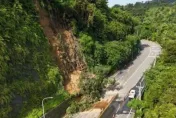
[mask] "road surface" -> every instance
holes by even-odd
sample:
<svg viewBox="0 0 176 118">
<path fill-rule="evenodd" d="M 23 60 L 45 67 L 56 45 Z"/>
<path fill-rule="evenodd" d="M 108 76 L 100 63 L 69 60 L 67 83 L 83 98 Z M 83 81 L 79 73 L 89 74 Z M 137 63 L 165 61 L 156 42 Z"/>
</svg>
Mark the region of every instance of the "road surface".
<svg viewBox="0 0 176 118">
<path fill-rule="evenodd" d="M 141 53 L 132 63 L 128 68 L 121 71 L 121 73 L 117 73 L 115 77 L 116 81 L 118 81 L 123 87 L 122 89 L 118 91 L 119 96 L 118 100 L 114 101 L 111 105 L 116 108 L 115 113 L 116 113 L 116 117 L 114 118 L 130 118 L 133 116 L 133 112 L 130 116 L 129 113 L 130 109 L 126 106 L 129 100 L 128 95 L 129 91 L 133 88 L 136 90 L 138 89 L 134 86 L 136 86 L 146 70 L 150 68 L 152 65 L 152 64 L 154 65 L 156 60 L 156 56 L 157 58 L 161 52 L 161 46 L 156 43 L 145 40 L 142 40 L 141 42 L 143 49 L 141 52 Z"/>
<path fill-rule="evenodd" d="M 104 95 L 103 94 L 102 100 L 108 100 L 110 99 L 117 94 L 119 95 L 118 99 L 117 99 L 111 103 L 110 107 L 108 107 L 107 111 L 110 110 L 109 114 L 108 112 L 106 114 L 107 116 L 102 117 L 105 118 L 110 118 L 114 115 L 116 115 L 116 118 L 129 118 L 133 117 L 133 114 L 128 115 L 129 111 L 129 108 L 126 107 L 127 101 L 128 103 L 128 99 L 127 97 L 130 90 L 131 89 L 137 84 L 143 75 L 144 72 L 151 67 L 151 64 L 155 63 L 156 58 L 161 52 L 161 46 L 156 43 L 149 41 L 145 40 L 141 40 L 142 51 L 141 51 L 139 56 L 137 56 L 131 64 L 127 67 L 119 72 L 119 71 L 112 76 L 111 77 L 115 78 L 115 79 L 123 88 L 119 90 L 107 90 Z M 97 116 L 99 116 L 101 112 L 101 110 L 95 111 L 93 108 L 92 110 L 80 113 L 73 115 L 73 118 L 97 118 Z M 127 111 L 126 113 L 122 111 Z M 121 110 L 122 112 L 119 111 Z"/>
<path fill-rule="evenodd" d="M 135 111 L 128 107 L 127 105 L 130 100 L 133 100 L 128 97 L 126 97 L 126 98 L 123 103 L 123 104 L 120 108 L 119 110 L 118 108 L 118 111 L 116 111 L 115 115 L 116 113 L 115 118 L 128 118 L 126 117 L 132 118 L 132 116 L 133 116 Z M 140 86 L 144 87 L 144 77 L 142 77 L 139 81 L 132 89 L 136 91 L 136 99 L 139 95 L 139 90 L 138 86 Z M 143 90 L 142 91 L 143 93 Z"/>
</svg>

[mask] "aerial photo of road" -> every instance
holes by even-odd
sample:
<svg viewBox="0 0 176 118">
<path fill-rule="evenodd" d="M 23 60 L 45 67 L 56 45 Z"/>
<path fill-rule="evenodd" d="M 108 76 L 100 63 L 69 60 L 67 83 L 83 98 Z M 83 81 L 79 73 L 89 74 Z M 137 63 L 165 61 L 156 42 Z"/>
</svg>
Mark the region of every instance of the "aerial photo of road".
<svg viewBox="0 0 176 118">
<path fill-rule="evenodd" d="M 131 62 L 130 66 L 129 66 L 125 69 L 124 69 L 119 72 L 115 73 L 112 77 L 115 77 L 116 81 L 119 82 L 122 87 L 118 92 L 119 97 L 112 103 L 110 108 L 112 108 L 114 109 L 112 113 L 111 111 L 109 115 L 116 118 L 129 118 L 133 117 L 134 113 L 134 111 L 126 106 L 129 100 L 128 95 L 130 90 L 132 89 L 136 90 L 136 96 L 138 96 L 138 90 L 139 90 L 137 86 L 140 86 L 140 81 L 142 87 L 144 84 L 143 80 L 142 83 L 140 80 L 146 79 L 143 76 L 144 72 L 156 63 L 156 59 L 159 55 L 161 52 L 161 46 L 156 43 L 149 41 L 145 40 L 141 40 L 141 43 L 142 49 L 140 53 L 133 62 Z"/>
</svg>

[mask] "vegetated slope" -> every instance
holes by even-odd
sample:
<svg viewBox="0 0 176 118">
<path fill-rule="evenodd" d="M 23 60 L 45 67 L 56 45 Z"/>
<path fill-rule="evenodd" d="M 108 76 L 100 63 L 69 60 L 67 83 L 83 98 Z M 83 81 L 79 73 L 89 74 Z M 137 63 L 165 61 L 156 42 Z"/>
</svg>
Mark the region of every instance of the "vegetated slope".
<svg viewBox="0 0 176 118">
<path fill-rule="evenodd" d="M 0 118 L 16 118 L 20 117 L 24 118 L 28 114 L 32 113 L 32 111 L 35 111 L 35 117 L 39 117 L 38 114 L 40 112 L 42 99 L 48 96 L 52 96 L 56 97 L 56 93 L 59 93 L 60 99 L 55 100 L 58 104 L 69 96 L 64 94 L 59 91 L 63 91 L 62 82 L 62 77 L 61 77 L 57 67 L 53 62 L 51 56 L 50 50 L 47 39 L 46 39 L 38 21 L 38 16 L 35 11 L 33 2 L 30 0 L 26 1 L 20 0 L 11 1 L 7 0 L 0 0 L 0 53 L 0 90 Z M 36 111 L 34 109 L 40 109 Z"/>
<path fill-rule="evenodd" d="M 44 1 L 40 0 L 36 5 L 37 9 L 40 15 L 40 22 L 47 37 L 52 45 L 54 54 L 58 61 L 58 64 L 63 76 L 65 81 L 72 80 L 71 77 L 75 77 L 74 73 L 84 68 L 85 62 L 83 62 L 83 57 L 81 53 L 83 53 L 89 70 L 84 70 L 91 73 L 98 73 L 103 72 L 102 76 L 106 75 L 116 68 L 119 68 L 127 63 L 132 58 L 128 58 L 136 55 L 138 51 L 139 43 L 137 36 L 133 35 L 135 26 L 137 24 L 137 20 L 128 13 L 117 8 L 110 9 L 108 8 L 106 0 L 94 1 L 95 2 L 87 0 L 85 1 L 80 0 L 76 1 L 73 0 L 69 1 L 62 1 L 56 0 L 48 1 Z M 103 80 L 103 77 L 102 78 L 99 84 L 101 84 Z M 78 38 L 76 39 L 74 38 L 74 34 Z M 82 78 L 87 78 L 83 74 Z M 90 80 L 85 79 L 86 83 Z M 101 93 L 97 90 L 98 95 Z M 90 77 L 96 77 L 94 76 L 87 76 Z M 94 78 L 93 81 L 97 81 Z M 75 91 L 72 88 L 71 91 Z M 47 20 L 47 22 L 43 21 Z M 89 74 L 87 75 L 93 75 Z"/>
<path fill-rule="evenodd" d="M 65 83 L 65 89 L 72 93 L 80 91 L 84 96 L 82 102 L 82 103 L 77 104 L 76 109 L 67 110 L 71 112 L 86 109 L 90 104 L 99 99 L 102 89 L 107 82 L 106 76 L 115 69 L 119 69 L 130 61 L 138 53 L 140 42 L 138 36 L 135 35 L 135 27 L 139 21 L 128 13 L 118 8 L 108 8 L 106 0 L 99 0 L 95 1 L 85 0 L 68 0 L 64 1 L 54 0 L 47 1 L 17 0 L 13 1 L 1 0 L 0 3 L 0 27 L 0 67 L 1 71 L 0 76 L 0 87 L 2 91 L 0 91 L 0 115 L 2 118 L 11 117 L 40 117 L 42 113 L 41 110 L 41 100 L 46 97 L 50 96 L 54 97 L 53 101 L 50 100 L 52 105 L 45 104 L 47 110 L 55 106 L 68 97 L 66 93 L 63 89 L 62 83 Z M 85 69 L 85 73 L 80 77 L 82 69 Z M 75 108 L 74 104 L 73 104 L 71 108 Z M 79 89 L 77 85 L 80 82 Z M 84 61 L 83 57 L 85 57 L 86 62 Z M 59 66 L 60 74 L 58 68 Z"/>
<path fill-rule="evenodd" d="M 74 101 L 72 105 L 67 109 L 67 113 L 73 113 L 87 109 L 91 106 L 91 104 L 98 100 L 99 100 L 100 96 L 102 92 L 109 80 L 105 78 L 116 69 L 120 69 L 127 64 L 137 55 L 139 51 L 140 41 L 138 37 L 135 32 L 135 27 L 138 23 L 138 20 L 129 13 L 121 9 L 117 8 L 108 8 L 106 0 L 99 0 L 95 1 L 85 0 L 76 0 L 64 1 L 52 0 L 49 5 L 45 7 L 52 15 L 57 16 L 61 19 L 64 20 L 63 23 L 70 27 L 79 42 L 81 49 L 81 51 L 84 55 L 85 59 L 87 63 L 87 69 L 82 75 L 80 79 L 80 93 L 84 96 L 82 96 L 80 101 Z"/>
<path fill-rule="evenodd" d="M 158 117 L 167 118 L 175 118 L 176 116 L 176 98 L 175 94 L 176 86 L 176 19 L 176 5 L 172 5 L 174 6 L 161 6 L 163 7 L 158 6 L 154 8 L 149 9 L 146 13 L 143 21 L 138 30 L 141 37 L 141 38 L 145 38 L 150 40 L 155 41 L 160 43 L 163 49 L 162 55 L 158 60 L 157 58 L 157 63 L 155 67 L 148 71 L 145 76 L 146 82 L 146 88 L 144 94 L 143 101 L 141 102 L 136 102 L 131 106 L 138 111 L 136 111 L 136 116 L 142 116 L 143 114 L 145 118 L 160 118 Z"/>
<path fill-rule="evenodd" d="M 161 6 L 165 7 L 163 6 L 171 6 L 176 3 L 176 0 L 150 0 L 152 1 L 141 2 L 137 2 L 134 4 L 129 4 L 123 7 L 121 8 L 123 8 L 133 14 L 133 15 L 138 17 L 142 19 L 144 18 L 145 14 L 146 11 L 152 8 L 159 6 L 161 7 Z M 121 7 L 120 5 L 119 7 Z"/>
</svg>

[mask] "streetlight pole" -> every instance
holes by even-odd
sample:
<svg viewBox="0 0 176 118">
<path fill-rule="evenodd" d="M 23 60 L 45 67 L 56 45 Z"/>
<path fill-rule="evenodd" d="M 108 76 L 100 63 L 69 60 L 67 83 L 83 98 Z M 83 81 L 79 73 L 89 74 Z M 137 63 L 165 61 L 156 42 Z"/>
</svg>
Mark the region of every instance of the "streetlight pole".
<svg viewBox="0 0 176 118">
<path fill-rule="evenodd" d="M 43 99 L 42 102 L 43 115 L 43 118 L 45 118 L 44 107 L 44 100 L 48 99 L 52 99 L 54 97 L 47 97 Z"/>
</svg>

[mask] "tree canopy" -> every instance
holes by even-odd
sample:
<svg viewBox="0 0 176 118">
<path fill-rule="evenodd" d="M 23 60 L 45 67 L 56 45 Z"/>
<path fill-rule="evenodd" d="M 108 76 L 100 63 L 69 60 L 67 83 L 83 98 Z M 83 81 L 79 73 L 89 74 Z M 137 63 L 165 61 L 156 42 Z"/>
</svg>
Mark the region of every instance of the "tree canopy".
<svg viewBox="0 0 176 118">
<path fill-rule="evenodd" d="M 175 1 L 160 1 L 160 4 L 155 4 L 159 2 L 154 0 L 148 4 L 146 3 L 140 3 L 140 6 L 146 6 L 145 10 L 142 14 L 141 23 L 136 27 L 136 31 L 139 33 L 139 37 L 142 39 L 146 39 L 157 42 L 162 46 L 162 53 L 161 57 L 156 60 L 158 60 L 155 67 L 146 72 L 145 77 L 146 84 L 146 88 L 144 94 L 142 103 L 134 101 L 134 105 L 137 104 L 141 104 L 140 108 L 138 109 L 142 109 L 142 115 L 146 118 L 175 118 L 176 116 L 175 112 L 176 108 L 175 96 L 176 82 L 176 72 L 175 74 L 176 68 L 176 64 L 175 60 L 176 56 L 176 40 L 175 36 L 176 24 L 175 20 L 176 18 L 176 14 L 175 7 L 176 9 Z M 139 8 L 134 6 L 131 8 L 135 9 Z M 141 17 L 141 15 L 137 16 L 136 14 L 137 17 Z M 128 5 L 126 7 L 130 9 Z M 146 104 L 143 107 L 142 104 Z M 137 115 L 141 117 L 141 114 Z M 130 106 L 134 107 L 133 105 Z"/>
<path fill-rule="evenodd" d="M 176 112 L 176 103 L 174 93 L 176 88 L 175 84 L 176 58 L 176 32 L 176 6 L 173 0 L 168 1 L 164 0 L 159 1 L 155 0 L 143 3 L 138 2 L 134 5 L 130 4 L 123 6 L 116 5 L 111 8 L 108 7 L 107 0 L 38 0 L 40 5 L 47 11 L 52 22 L 59 22 L 60 28 L 64 27 L 73 33 L 79 43 L 81 53 L 85 59 L 87 64 L 87 68 L 80 78 L 80 92 L 84 97 L 85 99 L 75 107 L 76 103 L 75 101 L 67 111 L 70 113 L 74 113 L 74 111 L 86 109 L 92 103 L 99 99 L 101 93 L 103 88 L 107 82 L 107 76 L 111 74 L 115 69 L 120 69 L 134 59 L 140 50 L 140 39 L 146 39 L 160 43 L 163 48 L 163 52 L 157 63 L 155 68 L 153 68 L 146 73 L 146 89 L 144 94 L 143 101 L 134 100 L 134 104 L 129 105 L 135 109 L 136 109 L 136 113 L 140 116 L 144 115 L 147 118 L 159 117 L 166 118 L 172 118 L 176 117 L 175 110 Z M 67 93 L 63 88 L 63 79 L 59 71 L 61 70 L 55 62 L 52 55 L 49 44 L 42 28 L 39 22 L 39 16 L 35 8 L 34 1 L 30 0 L 0 0 L 0 71 L 1 69 L 0 78 L 0 115 L 2 118 L 11 117 L 21 118 L 26 117 L 40 117 L 41 114 L 40 104 L 42 99 L 47 96 L 55 96 L 54 105 L 48 109 L 52 108 L 70 96 Z M 37 111 L 40 114 L 34 115 Z M 35 109 L 40 109 L 39 111 Z"/>
</svg>

